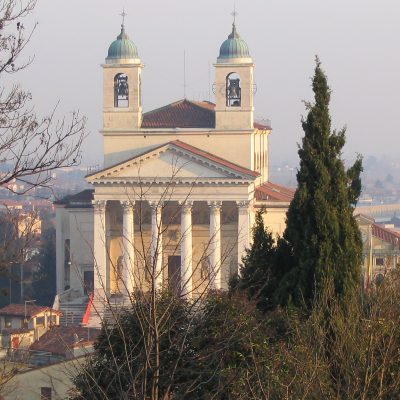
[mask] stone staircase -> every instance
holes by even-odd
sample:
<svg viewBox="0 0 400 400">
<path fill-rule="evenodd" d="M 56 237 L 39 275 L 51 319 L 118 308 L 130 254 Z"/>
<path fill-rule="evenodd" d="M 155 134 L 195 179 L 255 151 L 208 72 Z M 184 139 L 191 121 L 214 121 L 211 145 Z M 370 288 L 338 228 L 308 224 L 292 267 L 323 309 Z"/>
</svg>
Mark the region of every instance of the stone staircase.
<svg viewBox="0 0 400 400">
<path fill-rule="evenodd" d="M 76 325 L 80 325 L 86 310 L 88 302 L 88 298 L 86 297 L 81 299 L 77 302 L 60 303 L 60 307 L 59 309 L 63 314 L 60 319 L 60 326 Z"/>
<path fill-rule="evenodd" d="M 60 326 L 77 325 L 81 325 L 83 317 L 85 313 L 88 301 L 87 298 L 80 304 L 60 304 L 60 311 L 64 314 L 60 318 Z"/>
<path fill-rule="evenodd" d="M 82 321 L 84 315 L 88 304 L 88 296 L 84 296 L 78 291 L 73 289 L 69 289 L 57 295 L 54 302 L 53 308 L 62 312 L 63 315 L 60 318 L 60 326 L 76 325 L 80 325 Z"/>
<path fill-rule="evenodd" d="M 130 307 L 131 304 L 129 298 L 126 297 L 120 294 L 115 294 L 110 296 L 106 299 L 102 298 L 101 293 L 95 293 L 90 312 L 90 315 L 86 326 L 95 328 L 99 328 L 103 323 L 108 324 L 113 324 L 115 321 L 118 314 L 125 309 Z"/>
</svg>

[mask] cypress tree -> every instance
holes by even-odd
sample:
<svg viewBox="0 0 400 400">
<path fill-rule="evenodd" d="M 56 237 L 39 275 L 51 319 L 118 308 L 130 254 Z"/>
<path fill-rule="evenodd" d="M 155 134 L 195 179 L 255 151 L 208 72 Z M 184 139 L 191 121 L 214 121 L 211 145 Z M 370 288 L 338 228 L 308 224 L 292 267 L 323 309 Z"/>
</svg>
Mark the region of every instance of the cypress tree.
<svg viewBox="0 0 400 400">
<path fill-rule="evenodd" d="M 270 231 L 264 226 L 263 216 L 264 210 L 262 209 L 256 213 L 255 223 L 253 229 L 253 238 L 251 247 L 246 250 L 246 254 L 243 258 L 243 263 L 241 267 L 241 276 L 238 287 L 242 290 L 246 292 L 249 298 L 257 302 L 257 307 L 264 311 L 268 309 L 271 304 L 272 287 L 274 280 L 274 261 L 276 248 L 275 247 L 275 242 Z"/>
<path fill-rule="evenodd" d="M 292 302 L 296 305 L 305 305 L 309 308 L 314 300 L 328 284 L 332 294 L 344 299 L 355 291 L 360 280 L 360 268 L 362 260 L 362 244 L 359 229 L 353 214 L 361 189 L 360 174 L 362 170 L 362 162 L 359 156 L 352 167 L 346 170 L 341 154 L 345 141 L 345 128 L 339 131 L 332 131 L 329 105 L 331 92 L 327 82 L 327 78 L 321 67 L 320 60 L 316 58 L 315 74 L 312 81 L 315 102 L 305 104 L 309 114 L 301 122 L 305 134 L 299 149 L 300 165 L 297 175 L 298 187 L 287 214 L 287 227 L 284 234 L 284 242 L 287 264 L 281 267 L 285 271 L 275 294 L 277 303 L 286 304 Z"/>
</svg>

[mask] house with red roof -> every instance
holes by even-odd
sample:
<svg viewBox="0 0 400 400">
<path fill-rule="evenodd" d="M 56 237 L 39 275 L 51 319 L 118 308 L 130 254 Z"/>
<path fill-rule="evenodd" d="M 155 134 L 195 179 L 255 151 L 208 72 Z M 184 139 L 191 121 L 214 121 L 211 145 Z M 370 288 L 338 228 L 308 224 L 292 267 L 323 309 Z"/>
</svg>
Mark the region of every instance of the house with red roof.
<svg viewBox="0 0 400 400">
<path fill-rule="evenodd" d="M 283 234 L 286 212 L 295 191 L 271 182 L 269 175 L 269 135 L 273 132 L 270 123 L 255 121 L 255 65 L 248 46 L 239 34 L 235 22 L 231 31 L 220 47 L 215 66 L 214 101 L 192 101 L 185 98 L 148 112 L 143 112 L 142 91 L 149 83 L 142 81 L 143 66 L 135 43 L 129 39 L 124 27 L 110 46 L 103 66 L 103 125 L 100 135 L 104 149 L 104 166 L 86 177 L 93 188 L 56 201 L 57 228 L 57 305 L 65 312 L 74 305 L 81 308 L 88 304 L 85 320 L 89 326 L 98 326 L 106 304 L 123 305 L 134 290 L 147 291 L 153 284 L 157 290 L 167 287 L 189 300 L 196 299 L 207 289 L 226 290 L 231 277 L 238 273 L 242 258 L 251 241 L 251 232 L 255 214 L 262 207 L 266 209 L 265 222 L 274 234 Z M 87 303 L 91 292 L 95 296 Z"/>
<path fill-rule="evenodd" d="M 363 264 L 362 268 L 365 286 L 369 286 L 373 284 L 379 284 L 384 278 L 386 274 L 398 266 L 400 261 L 400 231 L 396 230 L 392 224 L 377 224 L 373 218 L 359 213 L 356 217 L 360 228 L 363 244 Z"/>
<path fill-rule="evenodd" d="M 5 356 L 14 351 L 22 349 L 26 349 L 36 340 L 37 340 L 51 328 L 60 324 L 60 320 L 61 312 L 45 306 L 41 306 L 25 302 L 24 304 L 10 304 L 0 309 L 0 332 L 1 356 Z"/>
</svg>

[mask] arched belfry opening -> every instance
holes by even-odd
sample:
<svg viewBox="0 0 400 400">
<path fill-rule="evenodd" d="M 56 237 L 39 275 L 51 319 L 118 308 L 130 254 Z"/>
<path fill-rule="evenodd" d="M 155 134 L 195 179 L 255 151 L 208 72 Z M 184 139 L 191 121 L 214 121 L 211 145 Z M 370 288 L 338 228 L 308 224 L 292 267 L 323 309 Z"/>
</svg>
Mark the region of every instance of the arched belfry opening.
<svg viewBox="0 0 400 400">
<path fill-rule="evenodd" d="M 230 73 L 226 78 L 226 106 L 229 107 L 240 107 L 241 105 L 241 93 L 240 76 L 236 73 Z"/>
<path fill-rule="evenodd" d="M 119 108 L 124 108 L 129 107 L 129 91 L 128 78 L 126 74 L 120 73 L 114 77 L 114 107 Z"/>
</svg>

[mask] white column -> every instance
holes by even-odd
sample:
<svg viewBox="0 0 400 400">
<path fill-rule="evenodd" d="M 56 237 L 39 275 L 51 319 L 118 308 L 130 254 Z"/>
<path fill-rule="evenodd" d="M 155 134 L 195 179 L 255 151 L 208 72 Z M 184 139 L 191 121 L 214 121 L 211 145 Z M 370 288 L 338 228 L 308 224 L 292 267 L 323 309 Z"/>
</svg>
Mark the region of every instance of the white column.
<svg viewBox="0 0 400 400">
<path fill-rule="evenodd" d="M 149 202 L 152 211 L 151 226 L 151 265 L 148 267 L 152 268 L 151 273 L 153 277 L 156 289 L 161 289 L 163 280 L 162 256 L 163 252 L 162 241 L 162 203 L 158 202 Z"/>
<path fill-rule="evenodd" d="M 250 216 L 249 209 L 250 201 L 241 201 L 237 202 L 238 210 L 238 267 L 242 262 L 242 258 L 245 254 L 245 250 L 249 247 L 250 241 Z M 238 271 L 239 274 L 239 268 Z"/>
<path fill-rule="evenodd" d="M 106 298 L 106 279 L 107 275 L 106 268 L 107 261 L 106 240 L 106 201 L 100 200 L 93 200 L 94 212 L 94 239 L 93 243 L 94 265 L 94 289 L 97 295 L 98 295 L 102 298 Z"/>
<path fill-rule="evenodd" d="M 188 299 L 191 299 L 193 286 L 192 280 L 193 276 L 192 255 L 192 208 L 193 202 L 186 201 L 180 203 L 181 207 L 181 278 L 181 290 L 182 296 Z"/>
<path fill-rule="evenodd" d="M 212 289 L 217 290 L 221 289 L 221 208 L 222 202 L 208 202 L 210 210 L 210 237 L 209 250 L 210 272 L 210 285 Z"/>
<path fill-rule="evenodd" d="M 128 201 L 120 201 L 123 209 L 123 237 L 122 241 L 123 251 L 123 263 L 122 276 L 117 278 L 122 279 L 124 292 L 128 295 L 134 291 L 135 287 L 135 263 L 134 240 L 134 202 Z"/>
</svg>

